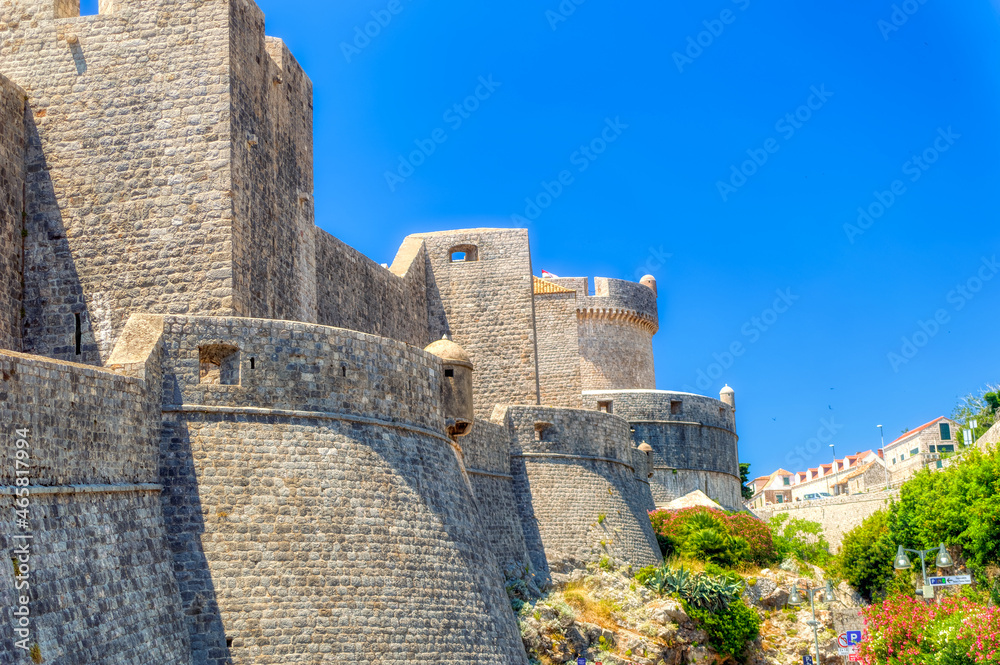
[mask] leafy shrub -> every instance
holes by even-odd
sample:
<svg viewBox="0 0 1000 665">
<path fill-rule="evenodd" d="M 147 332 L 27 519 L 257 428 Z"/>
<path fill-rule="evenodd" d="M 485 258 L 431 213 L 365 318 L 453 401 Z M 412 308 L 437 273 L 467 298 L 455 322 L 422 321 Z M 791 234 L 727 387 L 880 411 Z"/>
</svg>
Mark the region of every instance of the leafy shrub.
<svg viewBox="0 0 1000 665">
<path fill-rule="evenodd" d="M 737 599 L 720 612 L 702 609 L 685 602 L 684 607 L 689 616 L 697 622 L 708 635 L 710 646 L 720 655 L 733 658 L 740 663 L 744 662 L 750 643 L 759 636 L 761 623 L 760 618 L 756 611 L 746 605 L 742 599 Z"/>
<path fill-rule="evenodd" d="M 769 520 L 768 525 L 772 534 L 776 559 L 783 560 L 793 555 L 802 561 L 821 566 L 825 566 L 833 559 L 829 551 L 829 544 L 823 535 L 821 523 L 798 518 L 791 518 L 790 513 L 782 513 Z"/>
<path fill-rule="evenodd" d="M 834 566 L 835 571 L 857 590 L 869 602 L 876 598 L 884 597 L 893 585 L 896 575 L 893 565 L 897 544 L 889 528 L 889 511 L 883 510 L 875 513 L 845 535 L 840 551 Z"/>
<path fill-rule="evenodd" d="M 774 549 L 770 531 L 764 523 L 747 513 L 731 513 L 705 507 L 696 507 L 672 511 L 662 509 L 650 512 L 650 518 L 664 557 L 678 553 L 694 558 L 734 567 L 745 560 L 765 565 L 774 560 Z"/>
<path fill-rule="evenodd" d="M 757 564 L 764 566 L 773 562 L 776 558 L 775 548 L 772 533 L 768 525 L 752 515 L 744 512 L 739 512 L 726 515 L 725 522 L 727 531 L 731 536 L 742 538 L 747 542 L 749 550 L 745 558 Z"/>
<path fill-rule="evenodd" d="M 962 555 L 970 569 L 982 578 L 988 565 L 1000 563 L 1000 501 L 996 500 L 1000 492 L 1000 447 L 988 453 L 974 449 L 966 452 L 962 462 L 941 472 L 922 471 L 902 486 L 899 501 L 892 505 L 889 528 L 896 542 L 915 548 L 932 548 L 941 542 L 962 547 Z"/>
<path fill-rule="evenodd" d="M 936 604 L 930 604 L 905 596 L 895 596 L 878 605 L 873 605 L 862 611 L 868 638 L 862 642 L 859 653 L 866 665 L 923 665 L 927 663 L 939 663 L 943 665 L 972 665 L 980 663 L 1000 663 L 1000 612 L 994 607 L 986 607 L 964 598 L 947 598 Z"/>
</svg>

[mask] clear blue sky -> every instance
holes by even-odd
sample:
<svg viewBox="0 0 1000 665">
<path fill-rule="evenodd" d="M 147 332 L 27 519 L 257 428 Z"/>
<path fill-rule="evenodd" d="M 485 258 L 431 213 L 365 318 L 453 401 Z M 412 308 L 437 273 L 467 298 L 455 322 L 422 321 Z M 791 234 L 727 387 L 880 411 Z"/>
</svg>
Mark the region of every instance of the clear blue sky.
<svg viewBox="0 0 1000 665">
<path fill-rule="evenodd" d="M 832 418 L 838 455 L 879 446 L 877 423 L 885 425 L 887 439 L 950 411 L 959 396 L 1000 379 L 997 349 L 1000 275 L 963 296 L 956 288 L 975 289 L 983 258 L 1000 257 L 997 186 L 1000 169 L 1000 2 L 911 1 L 894 20 L 893 0 L 809 4 L 755 0 L 698 0 L 687 3 L 584 1 L 558 22 L 559 0 L 483 4 L 442 0 L 372 0 L 345 2 L 258 0 L 267 17 L 268 34 L 285 39 L 315 84 L 316 223 L 381 263 L 390 261 L 403 237 L 412 232 L 475 226 L 504 226 L 565 169 L 573 180 L 529 226 L 535 272 L 632 278 L 649 270 L 659 281 L 661 330 L 654 339 L 658 388 L 697 387 L 696 378 L 737 341 L 744 351 L 704 392 L 715 395 L 725 382 L 736 388 L 741 457 L 757 476 L 793 462 L 789 456 Z M 384 176 L 439 127 L 446 140 L 392 191 Z M 607 118 L 627 125 L 594 161 L 574 153 L 600 136 Z M 465 118 L 443 115 L 491 77 L 500 85 Z M 368 44 L 344 54 L 368 21 L 390 6 L 398 11 Z M 766 162 L 724 197 L 719 187 L 751 154 Z M 864 229 L 857 225 L 859 206 L 880 212 L 876 190 L 890 206 Z M 798 298 L 783 314 L 769 314 L 779 288 Z M 815 447 L 802 461 L 813 466 L 830 458 L 829 447 Z M 675 58 L 709 29 L 687 62 Z M 892 367 L 889 352 L 909 361 Z M 922 345 L 904 349 L 903 336 Z"/>
</svg>

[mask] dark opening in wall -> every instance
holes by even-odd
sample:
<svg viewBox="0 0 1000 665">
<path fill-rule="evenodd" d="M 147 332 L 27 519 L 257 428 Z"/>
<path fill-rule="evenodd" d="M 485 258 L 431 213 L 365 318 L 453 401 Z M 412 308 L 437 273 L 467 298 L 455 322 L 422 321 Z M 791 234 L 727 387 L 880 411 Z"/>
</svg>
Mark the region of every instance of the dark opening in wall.
<svg viewBox="0 0 1000 665">
<path fill-rule="evenodd" d="M 534 424 L 535 435 L 535 441 L 551 441 L 554 433 L 554 429 L 552 423 L 538 421 Z"/>
<path fill-rule="evenodd" d="M 251 357 L 250 360 L 250 369 L 255 369 L 255 358 Z"/>
<path fill-rule="evenodd" d="M 613 401 L 598 401 L 598 410 L 602 412 L 609 413 L 613 413 Z"/>
<path fill-rule="evenodd" d="M 454 369 L 452 368 L 448 368 L 444 370 L 444 376 L 447 377 L 454 377 Z"/>
<path fill-rule="evenodd" d="M 670 405 L 670 409 L 671 415 L 676 415 L 681 414 L 682 410 L 682 402 L 678 400 L 671 400 Z"/>
<path fill-rule="evenodd" d="M 226 644 L 227 648 L 231 648 L 233 644 L 233 638 L 227 638 L 226 640 Z"/>
<path fill-rule="evenodd" d="M 199 347 L 200 367 L 200 383 L 212 385 L 240 385 L 240 355 L 238 347 L 225 344 L 212 344 Z"/>
<path fill-rule="evenodd" d="M 80 313 L 75 313 L 75 338 L 74 336 L 75 344 L 75 355 L 82 355 L 82 321 Z"/>
<path fill-rule="evenodd" d="M 346 365 L 343 365 L 342 368 L 342 377 L 346 377 L 347 375 L 347 370 Z"/>
<path fill-rule="evenodd" d="M 725 415 L 725 409 L 724 407 L 720 407 L 719 409 L 719 413 L 720 417 L 724 417 Z"/>
<path fill-rule="evenodd" d="M 449 251 L 450 261 L 453 262 L 469 262 L 478 261 L 478 248 L 474 245 L 465 244 L 452 247 Z"/>
</svg>

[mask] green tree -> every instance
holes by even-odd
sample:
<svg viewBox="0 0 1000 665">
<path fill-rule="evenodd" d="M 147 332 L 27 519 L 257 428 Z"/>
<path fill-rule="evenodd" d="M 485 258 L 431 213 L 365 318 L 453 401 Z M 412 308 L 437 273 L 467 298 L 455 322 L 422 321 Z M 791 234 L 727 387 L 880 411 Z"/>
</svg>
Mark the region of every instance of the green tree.
<svg viewBox="0 0 1000 665">
<path fill-rule="evenodd" d="M 897 544 L 890 529 L 890 511 L 882 510 L 870 516 L 845 536 L 834 566 L 836 572 L 845 579 L 868 601 L 885 596 L 895 577 L 893 559 L 896 552 Z"/>
<path fill-rule="evenodd" d="M 1000 498 L 1000 449 L 987 453 L 973 449 L 966 452 L 960 463 L 941 472 L 922 471 L 902 486 L 899 501 L 892 505 L 890 528 L 896 541 L 907 547 L 924 549 L 934 547 L 940 543 L 961 547 L 961 555 L 976 574 L 982 576 L 987 566 L 1000 563 Z"/>
<path fill-rule="evenodd" d="M 829 551 L 829 544 L 825 537 L 820 523 L 799 518 L 791 518 L 790 513 L 780 513 L 767 522 L 771 530 L 776 554 L 781 560 L 793 554 L 803 561 L 824 567 L 831 560 L 832 556 Z"/>
<path fill-rule="evenodd" d="M 741 492 L 743 499 L 748 500 L 752 498 L 754 493 L 752 489 L 748 487 L 750 463 L 740 463 Z"/>
<path fill-rule="evenodd" d="M 971 419 L 977 419 L 977 425 L 973 433 L 973 439 L 977 439 L 983 434 L 995 423 L 1000 412 L 1000 386 L 988 385 L 977 393 L 971 393 L 960 399 L 951 413 L 951 419 L 963 425 L 957 435 L 958 441 L 963 445 L 969 445 L 975 441 L 965 442 L 965 427 Z"/>
</svg>

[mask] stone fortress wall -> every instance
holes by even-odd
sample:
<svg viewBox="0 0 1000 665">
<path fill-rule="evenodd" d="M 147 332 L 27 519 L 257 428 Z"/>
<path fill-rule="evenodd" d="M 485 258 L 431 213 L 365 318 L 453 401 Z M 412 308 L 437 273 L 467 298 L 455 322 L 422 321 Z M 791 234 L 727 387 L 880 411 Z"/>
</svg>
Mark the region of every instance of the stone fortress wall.
<svg viewBox="0 0 1000 665">
<path fill-rule="evenodd" d="M 448 335 L 469 353 L 476 368 L 474 378 L 476 418 L 489 419 L 495 404 L 524 403 L 533 404 L 538 402 L 537 346 L 534 324 L 533 281 L 527 229 L 470 229 L 466 230 L 412 235 L 407 240 L 422 239 L 426 246 L 428 326 L 432 341 Z"/>
<path fill-rule="evenodd" d="M 282 41 L 264 37 L 264 16 L 251 0 L 101 0 L 99 15 L 81 17 L 77 0 L 0 0 L 0 350 L 4 422 L 31 421 L 36 469 L 31 490 L 41 565 L 31 601 L 39 609 L 35 637 L 45 658 L 68 665 L 155 662 L 183 664 L 352 662 L 526 663 L 504 590 L 505 576 L 533 574 L 543 582 L 553 565 L 609 558 L 642 566 L 660 559 L 646 513 L 671 488 L 654 467 L 690 458 L 691 485 L 731 480 L 681 445 L 646 454 L 620 412 L 602 413 L 584 390 L 654 388 L 651 338 L 657 327 L 656 284 L 597 278 L 592 296 L 586 278 L 543 280 L 533 277 L 526 229 L 470 229 L 409 235 L 387 269 L 312 224 L 312 84 Z M 472 366 L 471 392 L 455 392 L 455 365 L 421 349 L 449 335 Z M 0 481 L 0 523 L 12 534 L 12 477 Z M 705 410 L 669 427 L 710 424 L 715 401 L 704 397 Z M 1 656 L 12 654 L 10 626 L 0 629 Z M 649 405 L 650 420 L 663 419 L 664 401 Z M 474 415 L 470 434 L 448 428 Z M 8 537 L 0 546 L 8 560 L 13 543 Z"/>
<path fill-rule="evenodd" d="M 585 391 L 583 395 L 585 408 L 599 408 L 600 403 L 630 423 L 632 440 L 636 446 L 646 443 L 654 449 L 654 475 L 651 481 L 652 494 L 657 505 L 663 505 L 692 491 L 700 490 L 730 510 L 741 510 L 743 503 L 740 487 L 737 435 L 735 429 L 735 409 L 722 401 L 689 393 L 649 390 L 615 390 L 611 391 Z"/>
<path fill-rule="evenodd" d="M 21 323 L 22 264 L 23 242 L 22 238 L 25 182 L 25 143 L 24 132 L 25 94 L 20 88 L 0 74 L 0 348 L 21 351 L 20 331 Z"/>
<path fill-rule="evenodd" d="M 581 363 L 579 339 L 579 327 L 577 321 L 577 295 L 575 291 L 558 285 L 548 280 L 536 279 L 534 289 L 535 325 L 538 342 L 538 366 L 540 390 L 540 402 L 547 405 L 580 408 L 582 390 Z"/>
<path fill-rule="evenodd" d="M 536 568 L 542 568 L 547 562 L 594 561 L 606 556 L 619 563 L 632 563 L 636 568 L 661 562 L 662 558 L 647 512 L 649 487 L 636 478 L 627 421 L 607 413 L 551 407 L 511 406 L 495 411 L 494 420 L 505 424 L 513 443 L 511 465 L 529 553 Z"/>
<path fill-rule="evenodd" d="M 4 565 L 0 566 L 0 604 L 5 608 L 0 638 L 0 661 L 13 663 L 16 654 L 13 613 L 23 593 L 29 598 L 31 629 L 29 645 L 38 644 L 43 662 L 128 664 L 151 662 L 178 665 L 190 663 L 189 646 L 161 508 L 158 457 L 160 381 L 158 352 L 121 367 L 119 372 L 4 351 L 0 353 L 0 423 L 0 550 Z M 31 484 L 29 497 L 17 495 L 19 470 L 26 471 Z M 28 529 L 18 522 L 14 504 L 27 498 Z M 17 557 L 22 579 L 15 580 L 11 559 Z M 27 581 L 29 588 L 15 591 L 15 584 Z M 27 454 L 18 469 L 18 453 Z M 23 439 L 16 430 L 29 430 Z M 30 534 L 30 541 L 14 537 Z M 31 552 L 20 549 L 28 541 Z"/>
<path fill-rule="evenodd" d="M 517 576 L 531 563 L 519 514 L 515 482 L 511 465 L 511 441 L 508 431 L 503 425 L 487 421 L 476 421 L 471 435 L 460 439 L 464 456 L 465 468 L 475 497 L 479 516 L 490 548 L 506 575 Z M 545 567 L 537 569 L 544 575 Z"/>
</svg>

